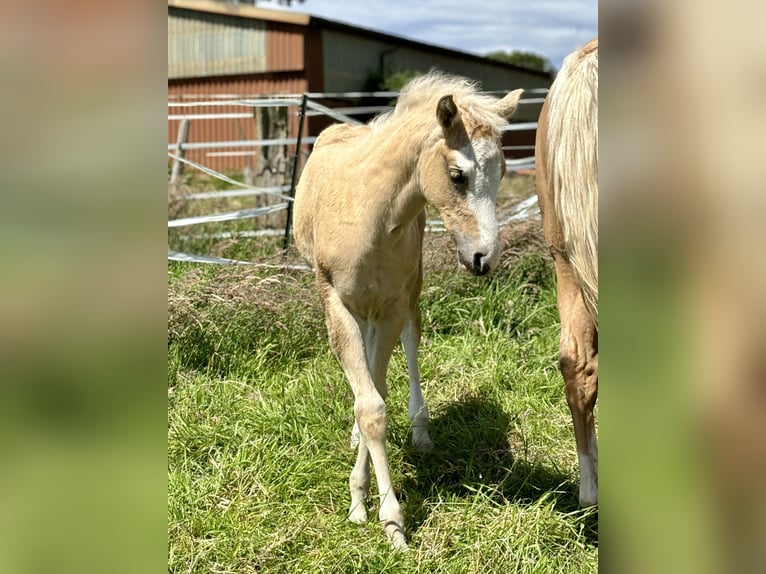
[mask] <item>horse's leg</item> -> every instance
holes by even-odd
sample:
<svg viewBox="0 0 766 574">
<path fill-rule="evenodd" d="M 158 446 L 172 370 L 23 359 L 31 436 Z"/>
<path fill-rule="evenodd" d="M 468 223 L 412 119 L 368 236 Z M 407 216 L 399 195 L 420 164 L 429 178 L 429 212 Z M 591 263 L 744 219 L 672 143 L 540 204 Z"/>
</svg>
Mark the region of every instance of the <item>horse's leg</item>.
<svg viewBox="0 0 766 574">
<path fill-rule="evenodd" d="M 421 334 L 421 316 L 419 307 L 416 303 L 407 319 L 401 337 L 406 356 L 409 376 L 409 388 L 410 392 L 408 413 L 412 428 L 412 445 L 419 450 L 429 450 L 434 446 L 428 433 L 429 412 L 423 397 L 420 382 L 418 359 L 418 351 Z"/>
<path fill-rule="evenodd" d="M 359 376 L 363 376 L 367 368 L 366 360 L 360 365 L 358 356 L 359 350 L 353 347 L 364 343 L 359 328 L 352 316 L 347 318 L 348 312 L 335 294 L 331 286 L 323 280 L 317 277 L 317 284 L 328 330 L 330 346 L 333 352 L 338 359 L 356 396 L 354 380 Z M 355 464 L 349 478 L 351 501 L 348 518 L 351 522 L 359 524 L 366 522 L 367 516 L 365 502 L 370 487 L 369 450 L 360 435 L 358 424 L 355 417 L 351 438 L 351 449 L 359 447 Z M 364 357 L 364 348 L 360 350 Z"/>
<path fill-rule="evenodd" d="M 387 388 L 386 375 L 391 355 L 402 331 L 402 313 L 398 310 L 375 322 L 366 323 L 362 331 L 365 343 L 369 367 L 379 395 L 384 401 L 387 396 Z M 387 463 L 384 468 L 384 476 L 382 476 L 375 461 L 375 456 L 372 452 L 373 447 L 370 443 L 369 448 L 372 455 L 380 497 L 380 505 L 379 518 L 387 534 L 397 548 L 405 548 L 403 515 L 398 501 L 392 488 Z M 366 439 L 362 421 L 358 420 L 363 443 Z M 381 442 L 383 455 L 385 458 L 385 428 Z"/>
<path fill-rule="evenodd" d="M 350 484 L 352 501 L 349 516 L 350 520 L 357 521 L 367 514 L 362 509 L 364 505 L 363 499 L 369 486 L 368 456 L 372 460 L 381 497 L 379 517 L 388 536 L 395 547 L 406 548 L 403 514 L 392 488 L 385 445 L 387 420 L 384 396 L 379 392 L 369 368 L 366 356 L 363 335 L 360 326 L 330 286 L 319 286 L 323 299 L 331 347 L 336 355 L 350 383 L 355 398 L 354 411 L 361 437 L 356 463 L 350 477 Z"/>
<path fill-rule="evenodd" d="M 544 234 L 554 260 L 557 278 L 557 302 L 561 323 L 559 363 L 565 383 L 567 400 L 572 416 L 577 448 L 580 474 L 579 500 L 581 507 L 597 504 L 598 478 L 598 455 L 593 410 L 597 397 L 598 375 L 598 333 L 593 320 L 585 306 L 580 288 L 573 269 L 566 256 L 564 236 L 556 214 L 553 185 L 548 181 L 547 137 L 549 126 L 549 113 L 550 99 L 546 98 L 539 116 L 535 150 L 536 164 L 536 186 L 541 213 Z"/>
<path fill-rule="evenodd" d="M 561 324 L 559 363 L 566 387 L 566 397 L 573 419 L 580 471 L 579 502 L 581 506 L 589 506 L 597 504 L 598 479 L 598 451 L 593 411 L 597 397 L 598 377 L 598 334 L 592 318 L 588 312 L 573 270 L 566 259 L 556 257 L 558 302 Z"/>
<path fill-rule="evenodd" d="M 359 436 L 358 426 L 355 421 L 354 428 L 356 431 L 356 444 L 358 448 L 356 461 L 349 478 L 349 483 L 351 498 L 351 503 L 349 509 L 349 520 L 354 523 L 361 524 L 365 523 L 367 519 L 366 507 L 364 501 L 368 494 L 370 485 L 369 452 L 366 442 Z"/>
</svg>

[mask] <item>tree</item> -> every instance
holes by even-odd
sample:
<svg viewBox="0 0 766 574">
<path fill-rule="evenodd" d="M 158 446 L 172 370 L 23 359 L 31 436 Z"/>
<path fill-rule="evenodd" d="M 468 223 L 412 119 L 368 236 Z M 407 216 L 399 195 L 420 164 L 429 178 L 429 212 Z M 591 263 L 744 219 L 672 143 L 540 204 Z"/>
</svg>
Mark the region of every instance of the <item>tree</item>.
<svg viewBox="0 0 766 574">
<path fill-rule="evenodd" d="M 510 53 L 503 51 L 497 51 L 486 54 L 487 58 L 535 70 L 538 70 L 552 75 L 555 74 L 556 70 L 548 59 L 540 55 L 530 52 L 516 50 Z"/>
<path fill-rule="evenodd" d="M 381 89 L 389 91 L 400 91 L 405 84 L 412 79 L 422 74 L 423 73 L 415 70 L 407 69 L 390 73 L 384 77 L 379 86 Z"/>
</svg>

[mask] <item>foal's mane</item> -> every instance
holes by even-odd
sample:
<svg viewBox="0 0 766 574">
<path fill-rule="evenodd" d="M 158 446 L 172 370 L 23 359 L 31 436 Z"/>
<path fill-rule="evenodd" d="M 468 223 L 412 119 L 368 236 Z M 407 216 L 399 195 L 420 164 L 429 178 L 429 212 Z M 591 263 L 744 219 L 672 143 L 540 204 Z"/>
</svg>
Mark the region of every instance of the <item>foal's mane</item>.
<svg viewBox="0 0 766 574">
<path fill-rule="evenodd" d="M 402 119 L 426 121 L 435 124 L 437 103 L 443 96 L 451 94 L 469 131 L 481 126 L 489 129 L 493 137 L 499 137 L 502 127 L 507 123 L 507 119 L 501 116 L 496 108 L 497 99 L 478 90 L 478 84 L 465 78 L 436 71 L 432 71 L 427 74 L 414 78 L 402 88 L 395 108 L 371 121 L 368 125 L 374 130 L 382 128 L 388 124 Z"/>
</svg>

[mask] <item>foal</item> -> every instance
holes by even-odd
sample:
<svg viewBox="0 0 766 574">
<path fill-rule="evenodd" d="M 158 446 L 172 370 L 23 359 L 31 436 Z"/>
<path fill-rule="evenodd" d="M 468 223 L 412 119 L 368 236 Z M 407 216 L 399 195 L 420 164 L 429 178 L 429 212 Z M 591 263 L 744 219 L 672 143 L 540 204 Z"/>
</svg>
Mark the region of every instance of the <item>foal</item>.
<svg viewBox="0 0 766 574">
<path fill-rule="evenodd" d="M 504 170 L 499 130 L 517 107 L 522 90 L 515 90 L 499 100 L 481 94 L 465 79 L 432 73 L 411 81 L 402 91 L 395 109 L 364 126 L 333 125 L 320 134 L 301 176 L 294 205 L 295 239 L 300 252 L 314 267 L 332 349 L 347 376 L 353 392 L 355 421 L 352 442 L 359 441 L 357 458 L 349 479 L 351 498 L 349 518 L 354 523 L 366 522 L 365 501 L 370 485 L 369 461 L 373 464 L 380 497 L 379 520 L 395 548 L 406 548 L 403 515 L 391 483 L 386 452 L 386 373 L 392 351 L 401 336 L 407 359 L 410 393 L 408 414 L 413 428 L 412 445 L 422 450 L 432 447 L 427 430 L 428 412 L 421 393 L 417 357 L 422 325 L 418 303 L 422 280 L 422 244 L 427 202 L 436 207 L 456 240 L 459 264 L 478 276 L 491 271 L 499 256 L 495 210 L 496 192 Z"/>
<path fill-rule="evenodd" d="M 554 260 L 557 279 L 557 303 L 561 321 L 559 363 L 565 382 L 567 399 L 573 419 L 580 471 L 579 501 L 581 506 L 597 505 L 598 475 L 598 453 L 593 411 L 597 397 L 598 373 L 598 40 L 595 39 L 567 57 L 544 103 L 538 123 L 536 146 L 536 180 L 544 234 Z"/>
</svg>

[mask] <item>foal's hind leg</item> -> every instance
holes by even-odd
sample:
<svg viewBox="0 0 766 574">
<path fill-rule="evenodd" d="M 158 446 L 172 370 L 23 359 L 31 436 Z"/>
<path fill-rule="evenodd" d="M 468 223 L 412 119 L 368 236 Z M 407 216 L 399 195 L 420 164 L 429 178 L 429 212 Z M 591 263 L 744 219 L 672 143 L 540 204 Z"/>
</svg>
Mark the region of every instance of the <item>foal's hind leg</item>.
<svg viewBox="0 0 766 574">
<path fill-rule="evenodd" d="M 598 451 L 593 411 L 597 397 L 598 377 L 598 334 L 592 318 L 584 303 L 581 291 L 569 262 L 562 258 L 556 258 L 556 268 L 558 284 L 558 304 L 561 322 L 559 362 L 565 383 L 567 400 L 573 419 L 580 471 L 579 502 L 581 506 L 589 506 L 597 504 L 598 479 Z"/>
<path fill-rule="evenodd" d="M 423 397 L 420 382 L 418 362 L 418 351 L 421 334 L 421 317 L 419 308 L 417 304 L 410 314 L 401 335 L 402 341 L 406 356 L 409 376 L 409 386 L 410 392 L 408 413 L 412 428 L 412 444 L 416 449 L 424 451 L 432 449 L 433 445 L 428 433 L 429 412 Z"/>
</svg>

